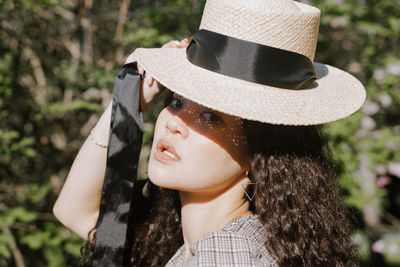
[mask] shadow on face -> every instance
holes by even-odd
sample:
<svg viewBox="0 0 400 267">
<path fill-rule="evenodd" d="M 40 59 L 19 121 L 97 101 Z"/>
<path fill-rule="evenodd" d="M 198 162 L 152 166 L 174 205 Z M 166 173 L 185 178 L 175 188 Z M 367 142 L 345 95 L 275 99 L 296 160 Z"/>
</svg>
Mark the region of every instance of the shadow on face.
<svg viewBox="0 0 400 267">
<path fill-rule="evenodd" d="M 168 97 L 165 109 L 173 116 L 177 116 L 187 127 L 205 137 L 221 147 L 223 149 L 243 168 L 247 168 L 248 164 L 248 158 L 247 143 L 243 131 L 243 122 L 241 118 L 235 117 L 206 107 L 196 103 L 177 94 L 173 93 Z"/>
</svg>

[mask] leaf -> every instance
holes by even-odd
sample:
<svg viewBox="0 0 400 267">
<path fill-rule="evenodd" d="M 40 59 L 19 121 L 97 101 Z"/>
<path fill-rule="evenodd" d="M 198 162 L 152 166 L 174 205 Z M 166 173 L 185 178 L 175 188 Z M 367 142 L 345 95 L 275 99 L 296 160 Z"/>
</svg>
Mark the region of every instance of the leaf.
<svg viewBox="0 0 400 267">
<path fill-rule="evenodd" d="M 392 29 L 395 33 L 400 33 L 400 18 L 392 17 L 390 17 L 388 21 L 389 21 L 389 24 Z"/>
<path fill-rule="evenodd" d="M 75 100 L 68 103 L 59 102 L 47 103 L 44 106 L 46 110 L 50 113 L 64 113 L 82 109 L 87 110 L 94 111 L 98 109 L 99 105 L 100 104 L 93 103 L 86 101 L 78 99 L 79 100 Z"/>
<path fill-rule="evenodd" d="M 29 190 L 28 196 L 29 200 L 33 203 L 38 203 L 44 200 L 48 193 L 50 193 L 52 188 L 50 183 L 48 183 L 41 185 L 35 184 L 31 184 Z"/>
<path fill-rule="evenodd" d="M 46 242 L 50 239 L 50 233 L 48 232 L 32 232 L 34 233 L 29 233 L 24 236 L 23 235 L 20 239 L 20 241 L 22 244 L 26 244 L 30 248 L 34 250 L 36 250 L 40 249 L 45 246 Z"/>
<path fill-rule="evenodd" d="M 33 137 L 24 137 L 26 138 L 22 138 L 20 142 L 18 143 L 21 148 L 24 147 L 29 146 L 33 144 L 34 144 L 35 140 Z"/>
<path fill-rule="evenodd" d="M 11 130 L 13 131 L 2 131 L 0 128 L 0 139 L 14 139 L 19 137 L 20 135 L 17 131 Z"/>
<path fill-rule="evenodd" d="M 4 256 L 5 258 L 9 259 L 11 255 L 9 248 L 9 245 L 10 241 L 14 242 L 14 239 L 12 235 L 8 234 L 4 234 L 4 231 L 3 234 L 0 234 L 0 255 Z M 0 225 L 1 227 L 1 223 Z"/>
<path fill-rule="evenodd" d="M 28 211 L 23 207 L 16 207 L 18 208 L 13 208 L 10 213 L 10 215 L 14 217 L 15 219 L 23 222 L 28 223 L 32 222 L 37 218 L 36 213 L 29 211 Z"/>
<path fill-rule="evenodd" d="M 28 149 L 23 150 L 23 154 L 28 157 L 31 158 L 32 158 L 36 155 L 36 151 L 35 150 L 31 148 L 26 148 Z"/>
<path fill-rule="evenodd" d="M 77 258 L 81 256 L 81 252 L 82 242 L 77 243 L 73 243 L 71 242 L 66 244 L 65 249 L 67 252 L 71 254 Z"/>
<path fill-rule="evenodd" d="M 54 267 L 65 266 L 65 262 L 63 253 L 62 252 L 61 248 L 53 247 L 48 247 L 44 249 L 44 255 L 47 261 L 47 266 L 50 267 Z"/>
<path fill-rule="evenodd" d="M 9 211 L 10 210 L 6 210 L 6 212 L 4 212 L 1 214 L 0 215 L 0 220 L 1 224 L 8 226 L 10 226 L 14 223 L 16 219 L 15 216 L 12 215 Z"/>
<path fill-rule="evenodd" d="M 10 251 L 7 244 L 1 243 L 0 241 L 0 256 L 2 256 L 7 259 L 10 259 L 11 255 Z"/>
</svg>

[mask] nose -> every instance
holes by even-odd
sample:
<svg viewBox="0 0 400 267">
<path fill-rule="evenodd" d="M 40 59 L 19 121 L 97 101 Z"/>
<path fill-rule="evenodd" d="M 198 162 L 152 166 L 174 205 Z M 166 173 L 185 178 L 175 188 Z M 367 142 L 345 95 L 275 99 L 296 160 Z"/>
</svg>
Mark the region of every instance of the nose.
<svg viewBox="0 0 400 267">
<path fill-rule="evenodd" d="M 167 122 L 166 127 L 168 131 L 169 131 L 173 134 L 179 134 L 183 137 L 181 138 L 186 138 L 188 135 L 188 127 L 182 120 L 182 119 L 175 115 L 172 115 Z"/>
</svg>

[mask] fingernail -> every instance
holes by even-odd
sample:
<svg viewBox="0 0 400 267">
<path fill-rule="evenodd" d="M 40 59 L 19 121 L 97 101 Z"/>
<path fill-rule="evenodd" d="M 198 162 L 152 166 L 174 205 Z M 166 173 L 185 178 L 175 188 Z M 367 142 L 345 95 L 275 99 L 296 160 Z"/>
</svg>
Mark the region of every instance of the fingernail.
<svg viewBox="0 0 400 267">
<path fill-rule="evenodd" d="M 138 64 L 138 70 L 139 74 L 143 75 L 144 73 L 144 69 L 140 66 Z"/>
<path fill-rule="evenodd" d="M 174 44 L 179 45 L 181 45 L 181 42 L 177 41 L 174 41 Z"/>
<path fill-rule="evenodd" d="M 151 75 L 147 75 L 145 79 L 146 79 L 146 83 L 147 83 L 149 87 L 151 87 L 154 81 L 153 77 Z"/>
</svg>

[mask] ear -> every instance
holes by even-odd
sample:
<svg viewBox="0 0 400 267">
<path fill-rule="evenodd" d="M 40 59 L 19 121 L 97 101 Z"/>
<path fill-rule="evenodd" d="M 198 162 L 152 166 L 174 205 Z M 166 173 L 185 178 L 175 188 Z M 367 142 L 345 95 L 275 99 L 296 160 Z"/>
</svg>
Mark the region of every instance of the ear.
<svg viewBox="0 0 400 267">
<path fill-rule="evenodd" d="M 252 178 L 252 174 L 250 169 L 246 170 L 246 173 L 245 173 L 247 177 L 251 180 Z"/>
</svg>

